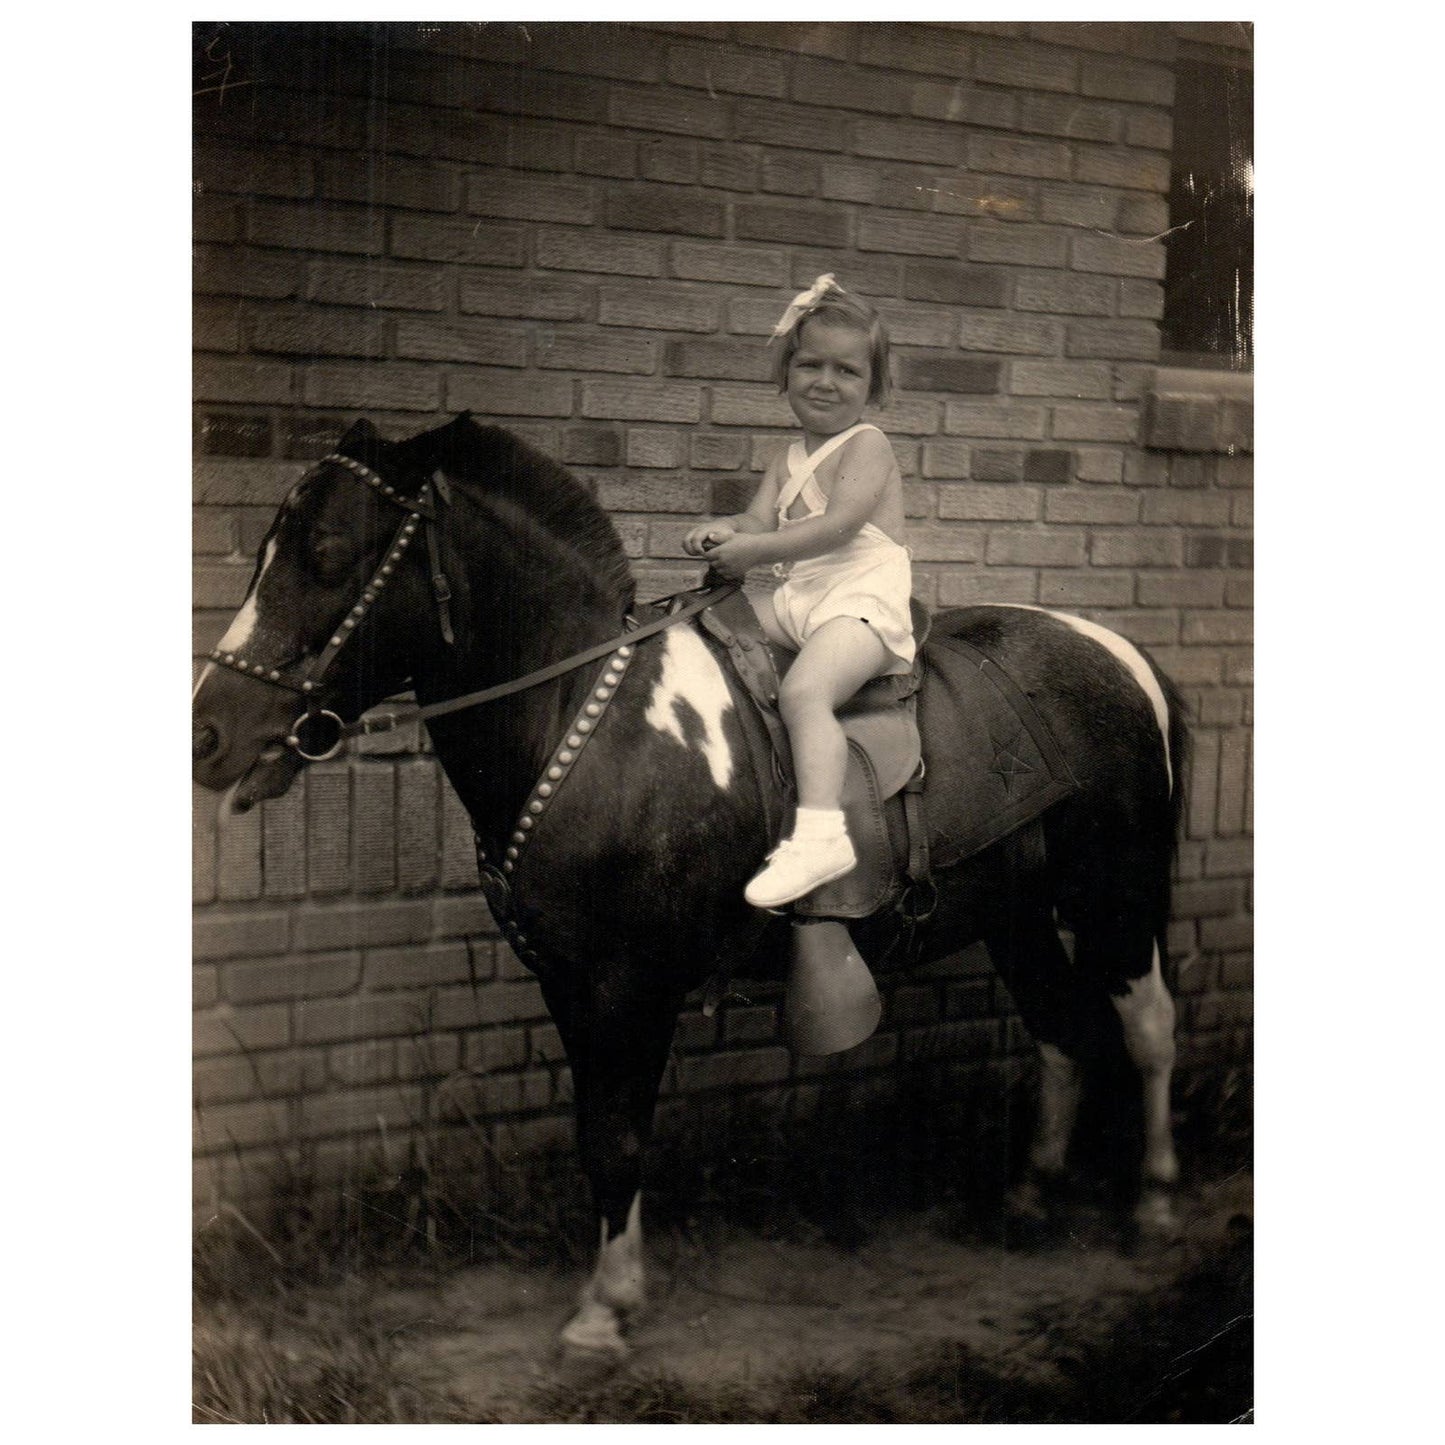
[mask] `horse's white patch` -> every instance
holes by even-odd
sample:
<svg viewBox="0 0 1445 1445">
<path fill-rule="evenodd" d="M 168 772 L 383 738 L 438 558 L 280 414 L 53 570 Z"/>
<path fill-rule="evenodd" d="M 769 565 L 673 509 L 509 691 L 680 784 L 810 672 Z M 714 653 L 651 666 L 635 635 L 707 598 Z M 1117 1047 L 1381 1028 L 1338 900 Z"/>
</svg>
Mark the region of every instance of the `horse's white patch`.
<svg viewBox="0 0 1445 1445">
<path fill-rule="evenodd" d="M 602 1221 L 599 1257 L 593 1281 L 596 1296 L 616 1308 L 635 1309 L 641 1302 L 643 1291 L 643 1237 L 641 1219 L 641 1195 L 639 1191 L 631 1200 L 625 1231 L 611 1239 L 607 1239 L 606 1222 Z"/>
<path fill-rule="evenodd" d="M 262 564 L 253 587 L 217 646 L 220 651 L 242 656 L 254 633 L 258 619 L 257 599 L 261 582 L 276 553 L 278 541 L 273 537 L 268 543 Z"/>
<path fill-rule="evenodd" d="M 1173 788 L 1172 764 L 1169 747 L 1169 722 L 1167 702 L 1157 680 L 1145 659 L 1135 646 L 1123 637 L 1098 624 L 1076 616 L 1026 604 L 1001 604 L 982 605 L 1006 606 L 1042 612 L 1057 619 L 1106 649 L 1128 670 L 1149 701 L 1161 733 L 1165 767 L 1171 793 Z"/>
<path fill-rule="evenodd" d="M 677 703 L 686 702 L 700 721 L 703 734 L 698 744 L 717 787 L 724 791 L 732 780 L 734 763 L 723 725 L 724 715 L 733 705 L 720 664 L 693 630 L 676 626 L 665 633 L 662 670 L 645 715 L 647 722 L 661 732 L 673 736 L 685 746 L 690 746 L 678 714 Z"/>
</svg>

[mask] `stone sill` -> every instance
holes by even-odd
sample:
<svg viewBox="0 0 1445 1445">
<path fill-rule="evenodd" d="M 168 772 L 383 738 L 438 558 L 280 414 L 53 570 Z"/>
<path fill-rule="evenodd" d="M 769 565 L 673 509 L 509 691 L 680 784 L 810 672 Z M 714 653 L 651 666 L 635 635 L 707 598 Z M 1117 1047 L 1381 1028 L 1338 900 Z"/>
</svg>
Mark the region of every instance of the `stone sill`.
<svg viewBox="0 0 1445 1445">
<path fill-rule="evenodd" d="M 1253 452 L 1253 373 L 1160 366 L 1146 392 L 1143 419 L 1143 445 L 1153 450 L 1177 452 L 1202 452 L 1234 455 Z"/>
</svg>

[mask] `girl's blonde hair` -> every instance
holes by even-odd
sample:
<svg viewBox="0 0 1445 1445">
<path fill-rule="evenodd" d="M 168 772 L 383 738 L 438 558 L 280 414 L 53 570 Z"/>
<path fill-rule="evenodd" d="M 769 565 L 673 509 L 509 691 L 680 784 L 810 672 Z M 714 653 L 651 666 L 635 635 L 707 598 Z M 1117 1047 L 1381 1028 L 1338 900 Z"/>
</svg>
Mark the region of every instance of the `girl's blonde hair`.
<svg viewBox="0 0 1445 1445">
<path fill-rule="evenodd" d="M 890 345 L 887 331 L 879 314 L 865 299 L 844 289 L 829 276 L 817 278 L 811 293 L 804 293 L 788 308 L 772 340 L 773 350 L 771 374 L 779 393 L 786 392 L 790 363 L 798 347 L 801 330 L 806 321 L 817 318 L 862 331 L 868 338 L 871 364 L 868 403 L 885 404 L 891 393 L 889 362 Z"/>
</svg>

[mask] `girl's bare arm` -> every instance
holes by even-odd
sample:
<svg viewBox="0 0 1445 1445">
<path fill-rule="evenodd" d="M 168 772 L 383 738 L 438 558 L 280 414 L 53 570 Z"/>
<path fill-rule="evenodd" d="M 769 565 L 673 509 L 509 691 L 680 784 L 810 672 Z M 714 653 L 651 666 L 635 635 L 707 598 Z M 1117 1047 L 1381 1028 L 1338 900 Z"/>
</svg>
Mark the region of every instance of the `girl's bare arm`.
<svg viewBox="0 0 1445 1445">
<path fill-rule="evenodd" d="M 776 530 L 776 510 L 781 484 L 781 461 L 776 457 L 770 463 L 752 500 L 744 512 L 710 521 L 693 528 L 684 536 L 683 550 L 691 555 L 701 555 L 714 545 L 738 533 L 753 535 Z"/>
<path fill-rule="evenodd" d="M 839 463 L 825 510 L 820 516 L 789 525 L 785 530 L 766 529 L 765 535 L 737 535 L 712 551 L 714 565 L 743 571 L 760 564 L 791 561 L 823 555 L 845 545 L 875 514 L 889 486 L 899 484 L 896 460 L 886 436 L 871 430 L 849 440 L 839 454 Z"/>
</svg>

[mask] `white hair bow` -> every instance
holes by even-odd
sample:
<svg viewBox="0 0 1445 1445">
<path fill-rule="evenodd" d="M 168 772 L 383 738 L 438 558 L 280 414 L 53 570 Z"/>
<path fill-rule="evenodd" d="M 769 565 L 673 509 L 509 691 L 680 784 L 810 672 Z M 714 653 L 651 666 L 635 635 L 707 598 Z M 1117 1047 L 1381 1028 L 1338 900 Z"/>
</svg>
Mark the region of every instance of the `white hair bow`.
<svg viewBox="0 0 1445 1445">
<path fill-rule="evenodd" d="M 773 329 L 773 337 L 782 337 L 792 330 L 804 313 L 817 304 L 830 289 L 842 290 L 831 272 L 817 277 L 810 288 L 798 294 L 788 306 Z"/>
</svg>

